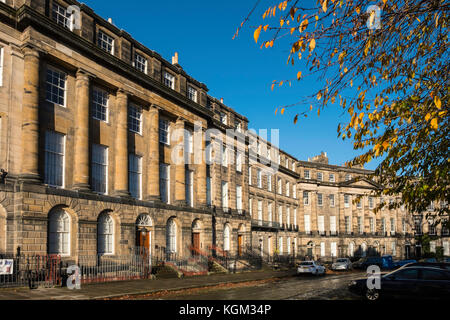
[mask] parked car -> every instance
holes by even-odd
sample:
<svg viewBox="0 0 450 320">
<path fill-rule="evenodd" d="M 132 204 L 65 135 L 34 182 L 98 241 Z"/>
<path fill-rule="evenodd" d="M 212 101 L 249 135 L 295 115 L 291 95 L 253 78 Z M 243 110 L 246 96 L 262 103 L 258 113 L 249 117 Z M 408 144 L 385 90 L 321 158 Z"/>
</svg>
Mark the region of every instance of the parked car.
<svg viewBox="0 0 450 320">
<path fill-rule="evenodd" d="M 442 262 L 414 262 L 416 263 L 412 263 L 405 265 L 408 267 L 416 267 L 420 266 L 427 267 L 432 267 L 441 269 L 448 270 L 450 271 L 450 263 Z"/>
<path fill-rule="evenodd" d="M 358 269 L 367 269 L 369 266 L 376 265 L 382 268 L 383 264 L 383 259 L 380 257 L 364 257 L 366 258 L 362 258 L 352 264 L 353 268 Z"/>
<path fill-rule="evenodd" d="M 352 264 L 349 258 L 338 258 L 335 263 L 332 264 L 331 269 L 334 270 L 351 270 L 352 268 Z"/>
<path fill-rule="evenodd" d="M 393 268 L 399 268 L 411 263 L 415 263 L 418 261 L 416 260 L 408 259 L 410 260 L 405 260 L 395 261 L 393 264 Z"/>
<path fill-rule="evenodd" d="M 297 274 L 306 274 L 319 275 L 323 275 L 327 272 L 326 271 L 325 267 L 320 263 L 315 261 L 304 261 L 299 264 L 297 268 Z"/>
<path fill-rule="evenodd" d="M 436 258 L 427 258 L 419 260 L 419 262 L 432 263 L 434 263 L 438 262 Z"/>
<path fill-rule="evenodd" d="M 367 279 L 360 279 L 351 282 L 348 287 L 349 291 L 353 293 L 364 297 L 369 300 L 375 301 L 385 297 L 397 298 L 438 299 L 450 299 L 450 271 L 432 267 L 416 266 L 404 266 L 402 268 L 380 277 L 380 289 L 369 289 L 367 286 Z"/>
</svg>

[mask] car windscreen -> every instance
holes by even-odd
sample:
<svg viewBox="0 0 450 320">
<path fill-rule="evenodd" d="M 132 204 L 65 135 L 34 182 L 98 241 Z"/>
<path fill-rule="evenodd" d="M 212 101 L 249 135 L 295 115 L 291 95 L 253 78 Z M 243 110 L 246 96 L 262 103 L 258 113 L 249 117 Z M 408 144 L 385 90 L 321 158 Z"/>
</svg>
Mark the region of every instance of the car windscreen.
<svg viewBox="0 0 450 320">
<path fill-rule="evenodd" d="M 311 262 L 303 262 L 299 264 L 301 265 L 299 266 L 311 266 L 314 264 Z"/>
<path fill-rule="evenodd" d="M 337 262 L 347 262 L 347 260 L 345 259 L 337 259 Z"/>
</svg>

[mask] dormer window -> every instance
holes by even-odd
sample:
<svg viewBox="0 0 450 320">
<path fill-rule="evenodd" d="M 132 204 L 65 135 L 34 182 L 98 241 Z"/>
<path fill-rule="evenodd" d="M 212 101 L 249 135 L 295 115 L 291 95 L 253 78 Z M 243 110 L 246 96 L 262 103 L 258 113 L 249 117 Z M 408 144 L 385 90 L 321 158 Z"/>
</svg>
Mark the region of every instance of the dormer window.
<svg viewBox="0 0 450 320">
<path fill-rule="evenodd" d="M 196 89 L 190 86 L 188 86 L 188 98 L 193 101 L 196 102 L 197 102 L 197 95 L 198 97 L 197 91 Z"/>
<path fill-rule="evenodd" d="M 222 123 L 226 125 L 227 123 L 227 114 L 223 113 L 220 113 L 220 119 Z"/>
<path fill-rule="evenodd" d="M 235 121 L 235 129 L 237 132 L 241 132 L 242 130 L 242 125 L 240 121 L 236 120 Z"/>
<path fill-rule="evenodd" d="M 54 21 L 58 24 L 70 30 L 74 29 L 73 28 L 72 18 L 72 14 L 68 13 L 66 8 L 63 7 L 54 2 L 53 5 L 52 16 Z"/>
<path fill-rule="evenodd" d="M 350 174 L 346 174 L 345 177 L 345 181 L 350 181 L 352 179 L 352 175 Z"/>
<path fill-rule="evenodd" d="M 97 45 L 103 50 L 111 54 L 114 54 L 114 39 L 102 31 L 100 29 L 98 32 L 97 41 Z"/>
<path fill-rule="evenodd" d="M 168 87 L 174 90 L 175 88 L 175 77 L 171 74 L 167 72 L 165 72 L 164 75 L 164 84 Z"/>
<path fill-rule="evenodd" d="M 148 60 L 143 56 L 137 53 L 135 53 L 134 62 L 134 67 L 138 70 L 146 74 L 147 74 L 148 66 Z"/>
</svg>

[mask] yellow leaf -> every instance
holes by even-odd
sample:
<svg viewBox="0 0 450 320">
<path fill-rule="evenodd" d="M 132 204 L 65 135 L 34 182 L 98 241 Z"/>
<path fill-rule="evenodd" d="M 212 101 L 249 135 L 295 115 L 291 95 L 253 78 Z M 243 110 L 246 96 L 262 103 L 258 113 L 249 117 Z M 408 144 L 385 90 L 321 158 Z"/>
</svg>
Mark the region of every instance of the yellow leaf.
<svg viewBox="0 0 450 320">
<path fill-rule="evenodd" d="M 319 19 L 318 15 L 315 16 L 316 21 L 320 20 Z"/>
<path fill-rule="evenodd" d="M 275 84 L 272 84 L 271 89 L 273 92 L 275 85 Z"/>
<path fill-rule="evenodd" d="M 310 105 L 310 111 L 314 110 L 313 109 L 313 107 L 314 106 Z"/>
<path fill-rule="evenodd" d="M 261 29 L 262 31 L 262 26 L 260 26 L 255 30 L 254 35 L 254 39 L 256 44 L 257 43 L 260 35 Z"/>
<path fill-rule="evenodd" d="M 382 147 L 383 145 L 383 149 L 386 149 L 384 150 L 388 149 L 389 145 L 389 142 L 385 141 L 384 143 L 383 141 Z"/>
<path fill-rule="evenodd" d="M 277 114 L 278 110 L 278 108 L 276 108 L 275 112 L 275 116 Z"/>
<path fill-rule="evenodd" d="M 360 15 L 360 9 L 361 11 L 360 7 L 356 7 L 356 9 L 355 9 L 358 15 L 359 13 Z"/>
<path fill-rule="evenodd" d="M 282 108 L 281 111 L 282 116 L 285 112 L 285 108 Z"/>
<path fill-rule="evenodd" d="M 264 31 L 266 32 L 269 26 L 270 25 L 266 25 L 265 27 L 264 25 Z"/>
<path fill-rule="evenodd" d="M 431 126 L 433 130 L 437 130 L 439 126 L 438 123 L 438 118 L 434 118 L 431 122 Z"/>
<path fill-rule="evenodd" d="M 324 0 L 322 4 L 322 8 L 325 13 L 327 12 L 327 0 Z"/>
<path fill-rule="evenodd" d="M 427 121 L 428 122 L 431 117 L 431 115 L 429 112 L 425 117 L 425 121 Z"/>
<path fill-rule="evenodd" d="M 297 79 L 300 80 L 302 75 L 302 73 L 300 70 L 297 75 Z"/>
<path fill-rule="evenodd" d="M 281 81 L 279 84 L 280 87 L 283 85 L 284 81 Z"/>
<path fill-rule="evenodd" d="M 319 107 L 318 112 L 318 117 L 320 117 L 321 112 Z"/>
<path fill-rule="evenodd" d="M 314 38 L 313 38 L 310 43 L 309 45 L 310 51 L 313 51 L 314 50 L 316 46 L 316 42 Z"/>
<path fill-rule="evenodd" d="M 297 114 L 294 119 L 294 124 L 297 124 L 298 120 L 298 114 Z"/>
<path fill-rule="evenodd" d="M 296 28 L 291 28 L 291 33 L 290 31 L 291 35 L 292 35 Z"/>
<path fill-rule="evenodd" d="M 319 100 L 320 101 L 322 97 L 322 93 L 320 91 L 317 96 L 317 100 Z"/>
<path fill-rule="evenodd" d="M 441 101 L 439 97 L 437 96 L 435 96 L 434 101 L 435 104 L 438 109 L 440 110 L 442 107 Z"/>
</svg>

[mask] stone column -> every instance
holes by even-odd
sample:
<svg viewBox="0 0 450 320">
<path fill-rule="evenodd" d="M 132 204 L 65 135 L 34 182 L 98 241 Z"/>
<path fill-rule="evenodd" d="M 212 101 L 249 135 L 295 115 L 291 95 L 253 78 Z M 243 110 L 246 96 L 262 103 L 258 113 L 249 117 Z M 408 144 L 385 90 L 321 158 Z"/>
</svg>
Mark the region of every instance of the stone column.
<svg viewBox="0 0 450 320">
<path fill-rule="evenodd" d="M 175 165 L 175 204 L 182 205 L 186 205 L 185 175 L 185 169 L 186 171 L 184 149 L 185 149 L 184 138 L 184 134 L 185 120 L 182 118 L 178 118 L 175 125 L 176 135 L 175 133 L 174 139 L 176 139 L 177 162 Z"/>
<path fill-rule="evenodd" d="M 196 188 L 196 192 L 195 196 L 196 200 L 196 205 L 199 207 L 207 207 L 206 198 L 206 173 L 205 144 L 205 140 L 204 129 L 196 126 L 194 132 L 194 162 L 196 169 L 195 178 Z"/>
<path fill-rule="evenodd" d="M 22 117 L 22 162 L 21 177 L 22 179 L 34 182 L 41 182 L 41 178 L 39 172 L 39 62 L 39 52 L 34 48 L 30 47 L 26 47 L 23 49 L 24 57 L 24 91 Z"/>
<path fill-rule="evenodd" d="M 117 91 L 116 102 L 116 123 L 115 148 L 114 152 L 115 158 L 115 163 L 114 190 L 113 195 L 116 196 L 126 197 L 130 196 L 128 185 L 128 113 L 128 93 L 121 89 Z"/>
<path fill-rule="evenodd" d="M 90 120 L 89 111 L 90 101 L 89 96 L 90 75 L 81 69 L 79 69 L 76 75 L 76 121 L 75 136 L 74 159 L 74 177 L 73 187 L 75 190 L 86 191 L 90 190 L 89 181 L 89 128 Z"/>
<path fill-rule="evenodd" d="M 147 177 L 147 195 L 146 200 L 153 201 L 157 200 L 161 200 L 160 193 L 160 158 L 159 127 L 159 109 L 156 105 L 151 105 L 149 112 L 149 119 L 148 123 L 149 129 L 149 151 Z"/>
</svg>

